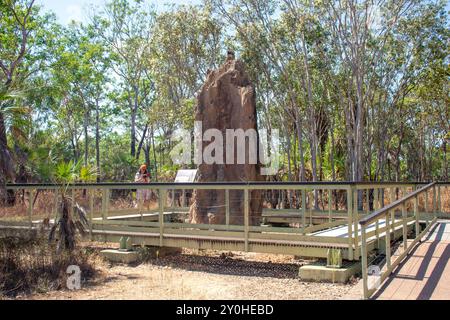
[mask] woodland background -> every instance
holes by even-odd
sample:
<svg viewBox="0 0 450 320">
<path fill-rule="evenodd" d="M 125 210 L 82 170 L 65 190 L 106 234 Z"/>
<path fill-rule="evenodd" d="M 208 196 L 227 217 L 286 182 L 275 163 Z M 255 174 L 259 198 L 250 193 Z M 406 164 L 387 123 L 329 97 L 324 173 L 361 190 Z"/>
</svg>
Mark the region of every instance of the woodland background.
<svg viewBox="0 0 450 320">
<path fill-rule="evenodd" d="M 448 180 L 448 145 L 450 141 L 448 45 L 449 41 L 448 14 L 445 1 L 387 0 L 372 1 L 364 0 L 290 0 L 278 1 L 256 0 L 206 0 L 200 5 L 167 6 L 164 10 L 157 10 L 144 1 L 111 0 L 102 7 L 89 8 L 89 23 L 58 24 L 54 14 L 46 12 L 31 0 L 0 0 L 0 182 L 49 182 L 74 166 L 81 170 L 81 181 L 130 181 L 141 162 L 149 165 L 154 181 L 171 181 L 179 167 L 171 162 L 169 153 L 176 142 L 170 137 L 177 128 L 194 129 L 195 94 L 200 88 L 209 69 L 217 68 L 224 60 L 228 49 L 234 50 L 238 58 L 244 61 L 256 89 L 259 127 L 280 132 L 282 143 L 279 152 L 282 164 L 279 174 L 269 179 L 284 181 L 397 181 Z"/>
</svg>

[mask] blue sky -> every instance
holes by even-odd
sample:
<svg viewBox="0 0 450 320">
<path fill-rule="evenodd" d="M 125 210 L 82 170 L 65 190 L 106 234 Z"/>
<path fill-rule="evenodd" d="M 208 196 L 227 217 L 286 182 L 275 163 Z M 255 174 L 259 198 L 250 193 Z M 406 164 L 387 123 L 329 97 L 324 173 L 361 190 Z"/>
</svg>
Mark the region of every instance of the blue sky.
<svg viewBox="0 0 450 320">
<path fill-rule="evenodd" d="M 91 4 L 92 5 L 102 7 L 106 0 L 36 0 L 36 4 L 42 5 L 45 11 L 51 11 L 55 13 L 60 23 L 64 24 L 68 24 L 72 20 L 74 20 L 82 22 L 86 22 L 87 11 Z M 200 3 L 200 0 L 189 1 L 185 0 L 147 0 L 148 2 L 156 5 L 157 9 L 162 9 L 165 3 L 166 4 L 172 3 L 177 4 Z"/>
</svg>

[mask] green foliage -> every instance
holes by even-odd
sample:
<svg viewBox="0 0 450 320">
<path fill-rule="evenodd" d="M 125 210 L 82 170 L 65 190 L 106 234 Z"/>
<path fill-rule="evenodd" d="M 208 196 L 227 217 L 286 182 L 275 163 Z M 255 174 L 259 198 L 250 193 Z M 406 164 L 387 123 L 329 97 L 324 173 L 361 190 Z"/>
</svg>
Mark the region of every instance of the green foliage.
<svg viewBox="0 0 450 320">
<path fill-rule="evenodd" d="M 75 182 L 78 179 L 80 170 L 81 170 L 81 162 L 76 163 L 71 160 L 68 162 L 61 162 L 56 166 L 55 171 L 55 175 L 54 177 L 57 183 L 63 184 L 67 184 Z"/>
<path fill-rule="evenodd" d="M 159 180 L 171 181 L 178 167 L 171 162 L 169 153 L 173 145 L 171 134 L 178 128 L 193 130 L 197 94 L 209 71 L 223 63 L 227 48 L 235 50 L 238 57 L 246 63 L 248 74 L 256 90 L 258 121 L 260 128 L 279 130 L 283 142 L 280 150 L 282 167 L 278 178 L 282 180 L 298 179 L 303 165 L 306 179 L 351 180 L 356 150 L 360 145 L 364 180 L 423 179 L 448 179 L 449 112 L 448 79 L 448 18 L 444 2 L 386 1 L 373 8 L 368 0 L 353 8 L 357 14 L 349 15 L 348 1 L 331 11 L 328 2 L 278 1 L 209 0 L 200 5 L 167 6 L 160 12 L 146 5 L 145 1 L 111 0 L 93 13 L 92 19 L 85 24 L 58 25 L 54 15 L 44 13 L 34 5 L 25 24 L 28 34 L 27 49 L 10 76 L 2 67 L 0 74 L 0 112 L 4 116 L 9 148 L 14 155 L 16 166 L 25 168 L 28 181 L 42 182 L 57 181 L 67 184 L 77 181 L 131 181 L 139 165 L 145 162 Z M 19 56 L 22 38 L 21 25 L 27 12 L 25 0 L 5 1 L 0 5 L 0 63 L 8 68 Z M 337 19 L 364 19 L 366 13 L 363 9 L 366 3 L 374 21 L 357 20 L 358 30 L 347 30 Z M 364 135 L 356 146 L 356 129 L 363 126 Z M 363 115 L 360 123 L 355 122 L 357 113 Z M 399 7 L 401 15 L 392 20 Z"/>
</svg>

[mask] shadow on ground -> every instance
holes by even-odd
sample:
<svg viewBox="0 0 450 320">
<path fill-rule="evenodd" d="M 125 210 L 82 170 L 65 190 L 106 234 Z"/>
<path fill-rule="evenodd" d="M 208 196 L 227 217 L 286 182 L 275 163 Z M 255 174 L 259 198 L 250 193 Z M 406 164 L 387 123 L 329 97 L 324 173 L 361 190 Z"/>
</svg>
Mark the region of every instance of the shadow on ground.
<svg viewBox="0 0 450 320">
<path fill-rule="evenodd" d="M 190 271 L 205 272 L 217 274 L 260 277 L 283 278 L 298 278 L 298 270 L 301 263 L 281 263 L 254 261 L 250 261 L 227 255 L 213 256 L 207 256 L 191 254 L 177 254 L 161 258 L 148 260 L 148 264 L 179 269 Z"/>
</svg>

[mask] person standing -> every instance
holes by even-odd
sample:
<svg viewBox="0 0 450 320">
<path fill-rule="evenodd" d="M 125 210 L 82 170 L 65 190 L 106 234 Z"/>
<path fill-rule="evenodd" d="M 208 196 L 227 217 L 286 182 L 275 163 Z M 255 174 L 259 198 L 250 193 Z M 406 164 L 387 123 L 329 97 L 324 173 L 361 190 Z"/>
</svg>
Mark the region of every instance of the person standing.
<svg viewBox="0 0 450 320">
<path fill-rule="evenodd" d="M 134 179 L 136 183 L 149 183 L 151 178 L 151 176 L 147 169 L 147 167 L 144 163 L 135 174 L 135 179 Z M 137 189 L 136 196 L 137 202 L 135 206 L 136 207 L 137 207 L 139 203 L 144 202 L 150 200 L 150 190 L 146 189 Z"/>
</svg>

